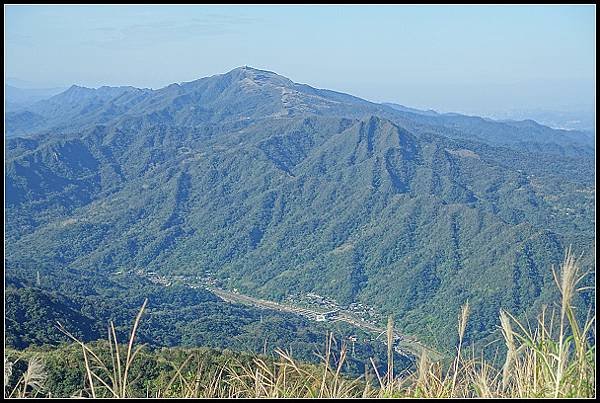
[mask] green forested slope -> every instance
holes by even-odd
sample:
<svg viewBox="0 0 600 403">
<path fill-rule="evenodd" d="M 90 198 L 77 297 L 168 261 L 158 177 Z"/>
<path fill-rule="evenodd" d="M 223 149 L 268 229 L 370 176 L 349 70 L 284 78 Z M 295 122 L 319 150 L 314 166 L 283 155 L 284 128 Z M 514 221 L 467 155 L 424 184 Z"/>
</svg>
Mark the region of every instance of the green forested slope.
<svg viewBox="0 0 600 403">
<path fill-rule="evenodd" d="M 52 110 L 57 121 L 32 137 L 7 139 L 6 178 L 7 269 L 10 276 L 30 269 L 55 274 L 62 270 L 101 276 L 120 270 L 154 271 L 168 275 L 214 273 L 230 287 L 254 295 L 278 299 L 311 291 L 337 299 L 340 303 L 363 302 L 397 318 L 403 330 L 440 347 L 451 347 L 458 307 L 468 299 L 474 312 L 468 336 L 480 341 L 495 331 L 499 307 L 524 314 L 550 298 L 551 266 L 560 262 L 567 244 L 586 256 L 585 269 L 593 269 L 595 175 L 593 161 L 594 149 L 588 138 L 544 128 L 496 123 L 467 117 L 425 116 L 399 111 L 340 94 L 299 85 L 272 73 L 240 68 L 227 74 L 153 91 L 126 89 L 83 91 L 75 88 L 32 110 L 42 115 Z M 73 106 L 90 101 L 89 116 Z M 203 344 L 202 329 L 196 341 Z"/>
</svg>

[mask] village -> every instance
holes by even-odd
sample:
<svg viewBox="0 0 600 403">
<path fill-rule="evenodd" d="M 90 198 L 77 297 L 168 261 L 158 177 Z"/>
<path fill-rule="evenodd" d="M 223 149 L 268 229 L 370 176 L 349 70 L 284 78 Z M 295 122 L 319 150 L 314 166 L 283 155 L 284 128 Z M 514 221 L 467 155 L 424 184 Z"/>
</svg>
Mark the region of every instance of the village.
<svg viewBox="0 0 600 403">
<path fill-rule="evenodd" d="M 153 283 L 168 287 L 178 284 L 195 289 L 205 289 L 213 293 L 225 301 L 244 304 L 269 309 L 301 315 L 317 322 L 331 322 L 342 321 L 366 332 L 371 336 L 363 340 L 359 340 L 357 335 L 350 335 L 346 338 L 352 343 L 360 341 L 369 342 L 378 341 L 382 343 L 386 343 L 385 317 L 373 308 L 359 302 L 354 302 L 347 305 L 341 305 L 334 299 L 311 292 L 302 294 L 288 295 L 281 303 L 273 301 L 256 298 L 240 293 L 236 287 L 230 290 L 225 288 L 229 278 L 216 278 L 213 272 L 207 270 L 203 275 L 191 276 L 178 275 L 168 276 L 152 271 L 146 272 L 140 269 L 125 271 L 118 271 L 112 275 L 131 274 L 146 278 Z M 413 337 L 403 335 L 394 329 L 393 335 L 394 349 L 397 353 L 412 359 L 425 347 Z M 436 352 L 430 351 L 435 356 Z"/>
</svg>

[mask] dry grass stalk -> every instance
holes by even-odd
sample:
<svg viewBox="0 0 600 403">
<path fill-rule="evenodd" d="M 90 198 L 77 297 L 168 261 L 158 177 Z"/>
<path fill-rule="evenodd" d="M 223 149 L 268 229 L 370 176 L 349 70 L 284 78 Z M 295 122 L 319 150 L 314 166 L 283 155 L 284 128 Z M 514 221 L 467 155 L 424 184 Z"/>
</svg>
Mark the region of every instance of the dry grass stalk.
<svg viewBox="0 0 600 403">
<path fill-rule="evenodd" d="M 201 357 L 191 354 L 178 365 L 173 365 L 173 375 L 155 392 L 157 397 L 331 397 L 417 397 L 421 398 L 464 397 L 593 397 L 595 393 L 595 346 L 590 344 L 595 338 L 595 315 L 590 311 L 583 325 L 578 324 L 572 301 L 580 290 L 576 286 L 583 277 L 578 274 L 578 265 L 569 248 L 559 272 L 552 271 L 561 294 L 560 309 L 548 315 L 544 306 L 533 329 L 504 310 L 499 311 L 500 329 L 507 353 L 503 364 L 499 367 L 472 353 L 468 358 L 462 350 L 470 311 L 469 301 L 462 307 L 458 319 L 458 342 L 452 362 L 446 367 L 440 362 L 431 362 L 425 349 L 421 351 L 415 373 L 394 374 L 394 327 L 392 317 L 387 318 L 387 372 L 383 377 L 379 372 L 374 360 L 369 358 L 379 384 L 372 385 L 366 367 L 364 377 L 350 379 L 342 374 L 347 357 L 347 345 L 342 345 L 339 353 L 334 353 L 334 338 L 332 332 L 327 335 L 324 355 L 320 366 L 308 366 L 297 363 L 288 352 L 279 349 L 275 351 L 280 361 L 270 363 L 257 356 L 250 365 L 228 361 L 214 373 L 204 375 Z M 60 326 L 61 330 L 82 347 L 87 387 L 78 395 L 124 397 L 132 397 L 128 376 L 140 347 L 134 348 L 136 331 L 148 301 L 145 301 L 134 322 L 123 363 L 114 326 L 111 322 L 108 333 L 111 365 L 105 364 L 93 350 Z M 41 361 L 31 358 L 27 372 L 21 377 L 12 393 L 22 397 L 29 397 L 41 389 L 45 377 Z M 12 376 L 10 362 L 5 358 L 5 381 Z M 195 372 L 183 371 L 193 365 L 196 360 Z M 203 375 L 209 378 L 202 382 Z M 146 389 L 146 397 L 151 393 Z"/>
</svg>

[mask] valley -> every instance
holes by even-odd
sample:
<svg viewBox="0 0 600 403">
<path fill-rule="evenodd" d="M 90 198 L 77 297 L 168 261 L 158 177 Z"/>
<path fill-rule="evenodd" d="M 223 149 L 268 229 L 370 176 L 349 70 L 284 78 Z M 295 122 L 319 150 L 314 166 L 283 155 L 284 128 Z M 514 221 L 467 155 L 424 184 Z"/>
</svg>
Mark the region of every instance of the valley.
<svg viewBox="0 0 600 403">
<path fill-rule="evenodd" d="M 587 398 L 596 396 L 596 57 L 596 6 L 576 5 L 275 5 L 51 5 L 5 4 L 4 163 L 4 398 Z"/>
<path fill-rule="evenodd" d="M 379 315 L 369 313 L 370 309 L 361 305 L 357 306 L 353 304 L 343 307 L 333 300 L 311 293 L 305 295 L 287 298 L 286 303 L 281 303 L 253 297 L 239 293 L 238 289 L 228 290 L 217 287 L 215 279 L 211 277 L 189 277 L 181 276 L 169 277 L 159 275 L 153 272 L 148 274 L 138 270 L 135 274 L 149 279 L 151 282 L 168 287 L 174 284 L 182 284 L 191 288 L 203 288 L 219 297 L 226 302 L 236 303 L 304 316 L 313 321 L 320 322 L 335 322 L 340 321 L 362 330 L 370 334 L 370 338 L 362 341 L 367 342 L 379 341 L 385 345 L 386 328 L 381 324 L 386 321 Z M 442 359 L 440 354 L 418 342 L 414 337 L 402 334 L 394 328 L 394 350 L 404 357 L 414 360 L 422 354 L 422 349 L 426 350 L 431 359 Z M 349 336 L 348 340 L 353 343 L 357 341 L 356 336 Z M 124 274 L 122 272 L 118 272 L 114 275 Z"/>
</svg>

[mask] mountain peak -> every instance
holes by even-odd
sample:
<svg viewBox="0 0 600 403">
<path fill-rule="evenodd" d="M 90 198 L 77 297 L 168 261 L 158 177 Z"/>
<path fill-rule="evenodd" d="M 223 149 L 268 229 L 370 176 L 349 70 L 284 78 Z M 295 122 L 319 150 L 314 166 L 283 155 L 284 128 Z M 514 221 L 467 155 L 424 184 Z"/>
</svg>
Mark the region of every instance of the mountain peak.
<svg viewBox="0 0 600 403">
<path fill-rule="evenodd" d="M 225 74 L 223 76 L 231 79 L 234 81 L 242 81 L 251 82 L 258 85 L 272 85 L 280 87 L 290 87 L 294 85 L 293 81 L 272 71 L 258 69 L 247 66 L 242 66 L 237 68 L 236 68 Z"/>
<path fill-rule="evenodd" d="M 72 86 L 68 88 L 65 92 L 72 92 L 89 91 L 93 89 L 84 86 L 81 86 L 74 84 Z"/>
<path fill-rule="evenodd" d="M 278 75 L 275 72 L 267 70 L 258 69 L 250 66 L 245 65 L 233 69 L 229 72 L 224 74 L 227 74 L 235 72 L 244 72 L 253 74 L 258 73 L 265 73 L 274 75 Z"/>
<path fill-rule="evenodd" d="M 49 99 L 57 99 L 61 100 L 68 99 L 77 99 L 81 97 L 88 96 L 94 92 L 95 89 L 77 85 L 74 84 L 63 92 L 57 94 Z"/>
</svg>

